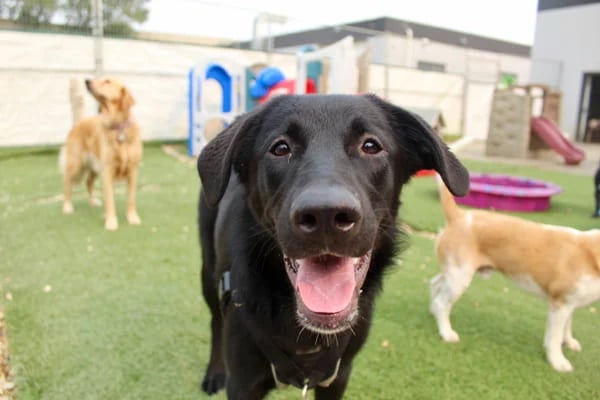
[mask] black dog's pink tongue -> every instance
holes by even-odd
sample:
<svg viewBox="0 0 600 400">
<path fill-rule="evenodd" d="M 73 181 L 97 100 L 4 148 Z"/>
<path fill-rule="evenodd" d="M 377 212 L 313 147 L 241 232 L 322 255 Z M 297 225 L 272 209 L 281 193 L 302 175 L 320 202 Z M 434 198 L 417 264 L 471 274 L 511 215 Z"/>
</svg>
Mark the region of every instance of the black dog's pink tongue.
<svg viewBox="0 0 600 400">
<path fill-rule="evenodd" d="M 314 313 L 337 313 L 349 306 L 356 287 L 355 274 L 355 265 L 359 259 L 355 258 L 343 257 L 325 256 L 323 257 L 314 257 L 297 260 L 298 268 L 296 283 L 301 298 L 305 306 Z"/>
</svg>

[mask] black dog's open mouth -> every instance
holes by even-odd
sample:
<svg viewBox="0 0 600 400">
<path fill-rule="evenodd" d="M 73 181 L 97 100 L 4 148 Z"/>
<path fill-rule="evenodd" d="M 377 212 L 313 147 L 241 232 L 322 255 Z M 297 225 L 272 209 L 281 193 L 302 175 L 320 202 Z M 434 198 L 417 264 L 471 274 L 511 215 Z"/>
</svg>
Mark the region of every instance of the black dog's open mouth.
<svg viewBox="0 0 600 400">
<path fill-rule="evenodd" d="M 307 328 L 317 333 L 330 334 L 340 332 L 349 328 L 358 315 L 358 299 L 369 268 L 371 257 L 371 251 L 360 257 L 348 257 L 326 254 L 298 259 L 284 257 L 288 275 L 296 294 L 297 312 L 301 324 Z"/>
</svg>

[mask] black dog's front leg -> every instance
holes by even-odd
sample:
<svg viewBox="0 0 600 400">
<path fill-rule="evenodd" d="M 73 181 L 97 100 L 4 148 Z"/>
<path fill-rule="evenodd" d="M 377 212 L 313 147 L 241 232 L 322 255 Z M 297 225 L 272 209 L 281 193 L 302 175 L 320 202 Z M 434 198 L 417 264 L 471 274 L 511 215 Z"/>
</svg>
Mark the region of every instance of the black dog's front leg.
<svg viewBox="0 0 600 400">
<path fill-rule="evenodd" d="M 210 270 L 206 267 L 202 272 L 202 282 L 204 296 L 211 312 L 211 342 L 210 359 L 203 379 L 201 385 L 201 389 L 208 394 L 214 394 L 224 388 L 225 382 L 225 367 L 222 353 L 223 343 L 223 335 L 222 328 L 223 320 L 219 306 L 219 299 Z"/>
<path fill-rule="evenodd" d="M 227 367 L 227 374 L 226 391 L 228 400 L 259 400 L 264 398 L 275 386 L 271 371 L 270 364 L 252 338 L 253 334 L 249 331 L 247 326 L 243 323 L 240 314 L 240 309 L 231 307 L 226 318 L 224 329 L 224 334 L 226 345 L 224 350 Z"/>
<path fill-rule="evenodd" d="M 222 317 L 218 314 L 212 316 L 211 323 L 211 349 L 210 360 L 201 384 L 201 389 L 208 394 L 214 394 L 224 388 L 226 376 L 222 355 Z"/>
<path fill-rule="evenodd" d="M 235 382 L 229 380 L 226 386 L 227 398 L 229 400 L 261 400 L 265 398 L 268 392 L 274 388 L 274 385 L 266 381 L 261 383 L 257 384 L 250 388 L 238 386 Z"/>
<path fill-rule="evenodd" d="M 243 356 L 241 362 L 229 369 L 226 385 L 227 400 L 261 400 L 266 397 L 269 391 L 275 388 L 275 385 L 271 375 L 263 373 L 270 367 L 266 365 L 259 366 L 251 362 L 247 364 L 243 363 Z"/>
</svg>

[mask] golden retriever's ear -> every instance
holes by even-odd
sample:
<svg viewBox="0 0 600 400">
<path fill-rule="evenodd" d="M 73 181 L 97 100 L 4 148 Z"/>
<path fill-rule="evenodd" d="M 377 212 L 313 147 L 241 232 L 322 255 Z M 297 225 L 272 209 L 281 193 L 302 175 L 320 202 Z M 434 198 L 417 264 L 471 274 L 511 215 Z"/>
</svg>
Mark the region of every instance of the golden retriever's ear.
<svg viewBox="0 0 600 400">
<path fill-rule="evenodd" d="M 121 109 L 126 110 L 126 109 L 130 109 L 136 103 L 134 98 L 128 89 L 122 86 L 121 91 Z"/>
</svg>

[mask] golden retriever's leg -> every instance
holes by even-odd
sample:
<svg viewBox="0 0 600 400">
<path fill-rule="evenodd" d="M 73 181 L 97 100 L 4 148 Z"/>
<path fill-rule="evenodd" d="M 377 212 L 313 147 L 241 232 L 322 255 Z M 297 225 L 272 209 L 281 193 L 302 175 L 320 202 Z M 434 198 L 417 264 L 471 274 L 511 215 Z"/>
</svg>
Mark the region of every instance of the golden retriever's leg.
<svg viewBox="0 0 600 400">
<path fill-rule="evenodd" d="M 72 191 L 73 179 L 69 168 L 66 168 L 64 172 L 63 179 L 63 207 L 62 209 L 64 214 L 70 214 L 74 212 L 74 208 L 72 202 Z"/>
<path fill-rule="evenodd" d="M 70 156 L 67 149 L 63 148 L 60 155 L 63 172 L 63 213 L 70 214 L 74 212 L 74 209 L 72 201 L 72 186 L 80 180 L 83 172 L 83 166 L 81 161 L 76 157 Z"/>
<path fill-rule="evenodd" d="M 548 361 L 554 369 L 560 372 L 570 372 L 574 370 L 569 360 L 564 355 L 562 351 L 562 346 L 568 322 L 572 315 L 574 308 L 567 304 L 554 304 L 550 303 L 546 331 L 544 339 L 544 343 L 546 350 L 546 355 Z"/>
<path fill-rule="evenodd" d="M 113 175 L 112 166 L 107 166 L 107 168 L 103 171 L 102 175 L 103 187 L 104 201 L 105 211 L 105 229 L 110 230 L 116 230 L 118 227 L 118 222 L 115 208 L 114 193 L 114 182 Z"/>
<path fill-rule="evenodd" d="M 582 348 L 581 344 L 573 337 L 572 330 L 572 322 L 573 316 L 572 313 L 568 321 L 565 328 L 564 341 L 563 343 L 571 350 L 577 352 L 581 352 Z"/>
<path fill-rule="evenodd" d="M 89 202 L 91 206 L 100 206 L 101 202 L 98 198 L 94 197 L 94 184 L 95 180 L 97 177 L 97 173 L 93 172 L 95 171 L 90 171 L 88 177 L 86 181 L 86 185 L 89 196 Z"/>
<path fill-rule="evenodd" d="M 469 286 L 472 280 L 474 272 L 468 265 L 459 267 L 455 266 L 450 267 L 442 266 L 444 272 L 434 277 L 430 283 L 430 292 L 431 296 L 430 311 L 435 318 L 437 323 L 439 333 L 443 340 L 447 342 L 458 342 L 460 338 L 456 331 L 453 330 L 450 319 L 451 310 L 453 305 Z"/>
<path fill-rule="evenodd" d="M 132 168 L 127 178 L 127 219 L 129 224 L 137 225 L 141 224 L 141 220 L 137 212 L 136 207 L 136 200 L 137 178 L 138 171 L 137 168 Z"/>
</svg>

